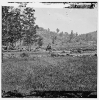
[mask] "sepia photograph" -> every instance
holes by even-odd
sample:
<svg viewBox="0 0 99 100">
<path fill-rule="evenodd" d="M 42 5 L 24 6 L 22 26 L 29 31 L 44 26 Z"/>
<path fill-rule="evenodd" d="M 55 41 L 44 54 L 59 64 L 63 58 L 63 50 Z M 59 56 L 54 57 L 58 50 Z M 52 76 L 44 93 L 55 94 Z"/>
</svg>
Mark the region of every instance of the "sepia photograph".
<svg viewBox="0 0 99 100">
<path fill-rule="evenodd" d="M 1 64 L 1 98 L 97 98 L 97 41 L 98 7 L 98 2 L 40 2 L 30 2 L 7 2 L 1 6 Z"/>
</svg>

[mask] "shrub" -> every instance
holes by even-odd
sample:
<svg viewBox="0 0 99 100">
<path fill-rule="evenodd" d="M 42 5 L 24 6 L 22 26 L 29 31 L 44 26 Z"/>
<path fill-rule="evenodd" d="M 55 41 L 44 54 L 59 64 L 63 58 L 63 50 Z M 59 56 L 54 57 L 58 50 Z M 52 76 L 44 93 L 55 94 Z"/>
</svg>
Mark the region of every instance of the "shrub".
<svg viewBox="0 0 99 100">
<path fill-rule="evenodd" d="M 97 54 L 94 54 L 94 56 L 97 56 Z"/>
<path fill-rule="evenodd" d="M 51 57 L 57 57 L 58 55 L 59 54 L 51 53 Z"/>
<path fill-rule="evenodd" d="M 62 52 L 63 53 L 65 53 L 64 49 Z"/>
<path fill-rule="evenodd" d="M 26 53 L 22 53 L 21 55 L 20 53 L 20 57 L 28 57 L 30 56 Z"/>
</svg>

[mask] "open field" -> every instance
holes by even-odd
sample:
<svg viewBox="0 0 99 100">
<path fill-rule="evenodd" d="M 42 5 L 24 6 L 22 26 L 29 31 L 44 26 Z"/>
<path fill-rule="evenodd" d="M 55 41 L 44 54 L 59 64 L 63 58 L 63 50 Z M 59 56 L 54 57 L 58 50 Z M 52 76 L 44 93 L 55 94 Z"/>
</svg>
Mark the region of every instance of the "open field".
<svg viewBox="0 0 99 100">
<path fill-rule="evenodd" d="M 1 94 L 3 98 L 18 98 L 16 97 L 29 98 L 41 97 L 48 98 L 58 98 L 56 97 L 65 98 L 97 98 L 97 57 L 98 59 L 97 52 L 97 13 L 97 2 L 80 2 L 82 3 L 74 2 L 60 2 L 62 3 L 54 2 L 53 4 L 50 2 L 42 2 L 43 5 L 37 7 L 33 1 L 30 5 L 29 2 L 10 2 L 7 7 L 7 4 L 2 6 L 2 28 L 1 51 L 2 49 L 1 58 L 2 62 L 1 69 Z M 12 3 L 15 4 L 11 7 Z M 53 6 L 54 7 L 50 7 L 50 5 Z M 46 6 L 48 6 L 47 8 L 46 10 Z M 36 4 L 39 5 L 39 3 Z"/>
<path fill-rule="evenodd" d="M 97 91 L 97 57 L 93 55 L 92 56 L 84 55 L 85 56 L 77 57 L 68 56 L 60 57 L 42 56 L 23 57 L 19 59 L 19 58 L 14 57 L 12 58 L 4 59 L 2 65 L 2 87 L 3 93 L 5 92 L 12 91 L 16 90 L 17 91 L 20 93 L 27 95 L 28 95 L 34 91 Z M 29 54 L 32 55 L 34 54 Z"/>
</svg>

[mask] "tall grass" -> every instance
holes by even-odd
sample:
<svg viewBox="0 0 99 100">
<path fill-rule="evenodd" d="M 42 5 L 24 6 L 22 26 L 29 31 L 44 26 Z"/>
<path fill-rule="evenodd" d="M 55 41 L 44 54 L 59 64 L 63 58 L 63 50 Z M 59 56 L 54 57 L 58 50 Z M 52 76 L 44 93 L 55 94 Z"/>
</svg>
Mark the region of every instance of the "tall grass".
<svg viewBox="0 0 99 100">
<path fill-rule="evenodd" d="M 20 60 L 14 61 L 14 59 L 8 61 L 3 63 L 2 66 L 2 90 L 7 91 L 5 92 L 9 91 L 16 90 L 22 93 L 29 93 L 32 91 L 38 90 L 41 91 L 76 91 L 74 90 L 81 91 L 96 91 L 97 85 L 97 60 L 96 56 L 88 57 L 90 56 L 86 56 L 84 57 L 74 57 L 76 58 L 70 57 L 58 57 L 54 58 L 50 57 L 41 57 L 37 58 L 34 60 L 29 59 L 27 60 Z"/>
</svg>

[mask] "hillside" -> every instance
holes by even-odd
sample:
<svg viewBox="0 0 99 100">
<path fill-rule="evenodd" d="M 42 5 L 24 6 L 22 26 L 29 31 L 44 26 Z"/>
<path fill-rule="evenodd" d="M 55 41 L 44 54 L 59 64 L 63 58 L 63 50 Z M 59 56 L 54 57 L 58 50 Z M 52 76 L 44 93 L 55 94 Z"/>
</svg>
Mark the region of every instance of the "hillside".
<svg viewBox="0 0 99 100">
<path fill-rule="evenodd" d="M 93 47 L 97 48 L 97 31 L 91 32 L 84 34 L 78 34 L 73 32 L 71 35 L 71 33 L 63 32 L 65 33 L 61 32 L 57 32 L 59 33 L 52 31 L 48 30 L 50 29 L 45 29 L 41 27 L 40 28 L 36 30 L 38 36 L 39 34 L 43 39 L 43 43 L 42 48 L 46 48 L 49 43 L 51 44 L 52 48 L 61 49 L 65 50 L 64 49 L 78 48 L 85 47 L 83 48 L 87 47 L 90 48 L 88 47 Z M 37 43 L 33 45 L 32 44 L 32 48 L 36 48 L 38 46 Z M 16 45 L 20 45 L 20 41 L 17 41 Z M 21 44 L 24 45 L 23 39 Z"/>
<path fill-rule="evenodd" d="M 51 47 L 60 48 L 65 48 L 72 47 L 80 45 L 85 46 L 89 46 L 87 45 L 92 46 L 93 44 L 97 44 L 97 31 L 91 32 L 84 34 L 77 35 L 79 34 L 75 35 L 77 34 L 75 33 L 74 32 L 71 40 L 69 43 L 70 35 L 72 35 L 66 32 L 64 34 L 63 32 L 59 32 L 58 34 L 55 32 L 53 32 L 51 31 L 40 27 L 37 31 L 37 35 L 38 33 L 43 39 L 43 47 L 46 47 L 49 43 L 53 46 Z M 53 42 L 53 38 L 56 37 L 54 40 L 54 43 L 51 42 Z"/>
<path fill-rule="evenodd" d="M 97 41 L 97 31 L 92 31 L 94 32 L 91 32 L 84 34 L 79 35 L 79 38 L 82 39 L 86 39 L 86 37 L 88 41 Z"/>
</svg>

